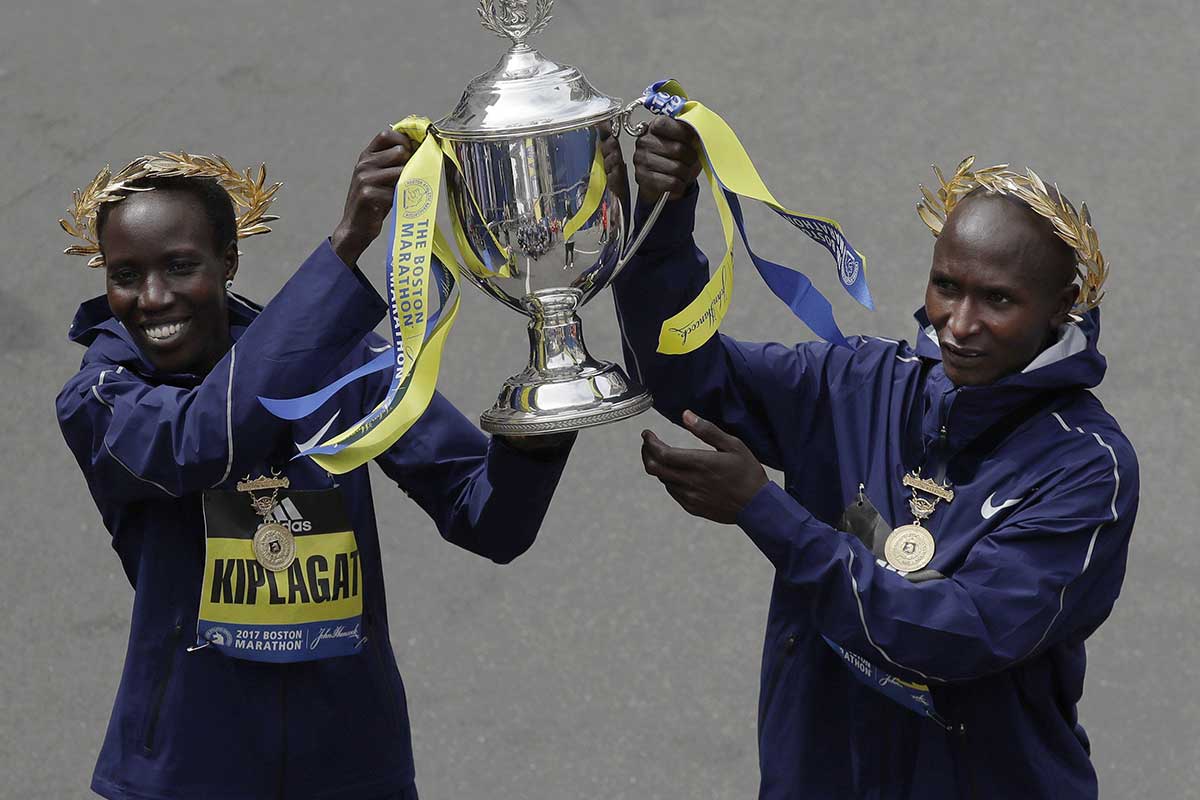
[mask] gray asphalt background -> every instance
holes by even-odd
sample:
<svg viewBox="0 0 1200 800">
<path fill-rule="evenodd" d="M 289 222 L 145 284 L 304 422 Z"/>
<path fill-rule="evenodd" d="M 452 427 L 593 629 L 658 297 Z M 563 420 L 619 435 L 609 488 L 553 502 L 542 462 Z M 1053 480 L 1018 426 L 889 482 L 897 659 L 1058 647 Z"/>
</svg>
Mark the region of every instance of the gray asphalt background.
<svg viewBox="0 0 1200 800">
<path fill-rule="evenodd" d="M 825 253 L 761 211 L 751 211 L 751 228 L 762 254 L 801 266 L 828 293 L 846 330 L 910 337 L 934 241 L 912 211 L 931 161 L 951 169 L 964 154 L 1035 168 L 1091 207 L 1112 270 L 1102 345 L 1110 368 L 1099 395 L 1125 428 L 1140 456 L 1143 497 L 1123 594 L 1109 622 L 1092 639 L 1082 718 L 1091 735 L 1104 798 L 1200 798 L 1200 670 L 1196 468 L 1196 286 L 1200 20 L 1194 0 L 997 2 L 842 2 L 645 0 L 636 4 L 559 0 L 553 25 L 537 42 L 549 56 L 581 66 L 600 89 L 629 98 L 655 77 L 672 75 L 732 123 L 777 196 L 790 207 L 837 217 L 869 261 L 877 312 L 860 310 L 837 288 Z M 502 44 L 477 26 L 473 2 L 236 2 L 5 0 L 0 5 L 0 314 L 3 468 L 0 495 L 0 798 L 84 797 L 122 664 L 132 597 L 88 493 L 54 423 L 53 398 L 83 354 L 64 337 L 77 303 L 102 291 L 102 276 L 60 252 L 69 243 L 56 225 L 70 198 L 106 161 L 118 166 L 146 151 L 181 148 L 224 154 L 237 164 L 265 162 L 284 181 L 275 233 L 244 245 L 240 290 L 266 301 L 338 219 L 354 158 L 376 130 L 409 112 L 438 117 L 451 108 L 469 79 L 494 64 Z M 757 791 L 755 720 L 759 655 L 772 569 L 739 530 L 694 520 L 680 511 L 640 468 L 638 431 L 669 426 L 651 415 L 583 433 L 536 547 L 510 567 L 499 568 L 444 543 L 418 509 L 376 475 L 394 645 L 409 691 L 419 785 L 427 798 L 747 798 Z M 502 378 L 522 367 L 527 348 L 521 319 L 471 289 L 444 361 L 442 390 L 473 418 L 490 403 Z M 741 255 L 737 293 L 725 330 L 746 339 L 801 340 L 810 335 L 768 292 Z M 608 294 L 585 312 L 589 346 L 599 357 L 619 355 Z M 701 212 L 701 244 L 719 247 L 717 217 L 707 197 Z M 361 263 L 382 287 L 382 252 L 375 246 Z"/>
</svg>

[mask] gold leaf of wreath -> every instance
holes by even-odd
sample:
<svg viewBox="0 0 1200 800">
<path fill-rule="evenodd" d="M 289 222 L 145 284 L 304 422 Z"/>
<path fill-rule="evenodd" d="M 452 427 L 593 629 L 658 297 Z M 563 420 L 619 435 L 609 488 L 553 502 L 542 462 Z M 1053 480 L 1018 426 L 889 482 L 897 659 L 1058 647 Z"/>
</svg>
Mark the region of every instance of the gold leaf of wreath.
<svg viewBox="0 0 1200 800">
<path fill-rule="evenodd" d="M 272 231 L 267 224 L 280 218 L 266 213 L 282 183 L 267 185 L 265 164 L 239 172 L 223 158 L 214 155 L 201 156 L 182 152 L 175 153 L 165 152 L 140 157 L 115 174 L 106 165 L 85 189 L 78 189 L 72 193 L 72 206 L 68 211 L 71 220 L 60 219 L 59 224 L 65 232 L 84 243 L 65 248 L 64 254 L 90 256 L 87 266 L 96 268 L 104 266 L 96 231 L 97 213 L 102 204 L 120 201 L 132 192 L 151 190 L 129 186 L 132 182 L 149 177 L 213 178 L 229 195 L 237 210 L 237 238 L 242 239 Z"/>
<path fill-rule="evenodd" d="M 1057 236 L 1075 251 L 1081 282 L 1078 298 L 1072 311 L 1079 315 L 1098 306 L 1104 297 L 1103 287 L 1109 273 L 1086 204 L 1077 212 L 1066 196 L 1055 185 L 1053 196 L 1040 177 L 1030 168 L 1024 174 L 1011 171 L 1003 164 L 972 171 L 976 159 L 972 154 L 961 161 L 950 180 L 946 180 L 941 170 L 934 164 L 933 170 L 940 186 L 935 192 L 919 184 L 922 198 L 916 205 L 918 215 L 936 237 L 940 234 L 947 218 L 959 201 L 972 191 L 981 186 L 989 191 L 1020 199 L 1039 215 L 1051 222 Z"/>
</svg>

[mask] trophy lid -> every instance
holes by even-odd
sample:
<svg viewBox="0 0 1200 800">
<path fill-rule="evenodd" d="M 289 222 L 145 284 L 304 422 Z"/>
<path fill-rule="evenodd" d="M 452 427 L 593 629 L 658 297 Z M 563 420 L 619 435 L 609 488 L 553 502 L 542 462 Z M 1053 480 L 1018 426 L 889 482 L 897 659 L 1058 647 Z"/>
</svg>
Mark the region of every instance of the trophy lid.
<svg viewBox="0 0 1200 800">
<path fill-rule="evenodd" d="M 552 61 L 525 43 L 526 38 L 543 29 L 549 21 L 553 0 L 536 0 L 536 8 L 531 14 L 528 0 L 481 0 L 479 12 L 484 27 L 513 41 L 513 45 L 490 71 L 478 76 L 468 84 L 456 109 L 433 125 L 439 133 L 458 140 L 496 140 L 518 135 L 546 134 L 581 127 L 610 117 L 620 109 L 620 101 L 596 90 L 577 68 Z"/>
</svg>

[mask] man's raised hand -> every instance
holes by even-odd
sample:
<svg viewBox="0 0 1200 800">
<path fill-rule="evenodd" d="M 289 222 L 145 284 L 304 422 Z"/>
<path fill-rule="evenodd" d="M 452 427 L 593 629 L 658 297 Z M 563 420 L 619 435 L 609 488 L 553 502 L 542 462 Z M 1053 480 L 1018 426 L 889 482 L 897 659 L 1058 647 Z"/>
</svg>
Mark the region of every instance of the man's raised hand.
<svg viewBox="0 0 1200 800">
<path fill-rule="evenodd" d="M 666 116 L 657 116 L 651 121 L 648 131 L 638 139 L 633 160 L 640 202 L 652 204 L 664 193 L 669 193 L 672 200 L 682 197 L 700 173 L 699 142 L 694 130 L 687 124 Z"/>
</svg>

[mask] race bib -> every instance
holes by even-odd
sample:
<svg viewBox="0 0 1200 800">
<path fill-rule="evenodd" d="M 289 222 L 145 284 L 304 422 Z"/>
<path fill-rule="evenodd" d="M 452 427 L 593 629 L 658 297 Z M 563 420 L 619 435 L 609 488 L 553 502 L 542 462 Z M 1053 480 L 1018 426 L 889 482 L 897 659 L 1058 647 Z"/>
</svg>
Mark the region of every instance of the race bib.
<svg viewBox="0 0 1200 800">
<path fill-rule="evenodd" d="M 365 640 L 362 630 L 362 570 L 355 538 L 340 491 L 336 489 L 276 493 L 273 504 L 257 512 L 243 491 L 207 490 L 203 497 L 206 538 L 205 566 L 197 630 L 197 645 L 209 645 L 232 657 L 258 661 L 289 662 L 327 658 L 357 653 Z"/>
</svg>

